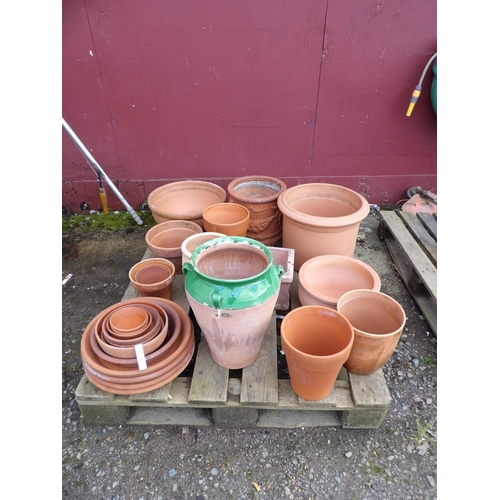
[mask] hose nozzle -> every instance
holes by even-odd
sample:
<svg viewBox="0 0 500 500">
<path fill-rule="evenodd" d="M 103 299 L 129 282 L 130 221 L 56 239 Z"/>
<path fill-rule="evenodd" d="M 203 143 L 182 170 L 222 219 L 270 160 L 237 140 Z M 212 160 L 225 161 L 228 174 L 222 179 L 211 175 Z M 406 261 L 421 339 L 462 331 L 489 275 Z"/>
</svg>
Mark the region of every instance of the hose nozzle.
<svg viewBox="0 0 500 500">
<path fill-rule="evenodd" d="M 418 85 L 417 85 L 413 91 L 409 106 L 408 107 L 406 114 L 407 117 L 411 116 L 411 114 L 420 95 L 421 94 L 422 86 Z"/>
</svg>

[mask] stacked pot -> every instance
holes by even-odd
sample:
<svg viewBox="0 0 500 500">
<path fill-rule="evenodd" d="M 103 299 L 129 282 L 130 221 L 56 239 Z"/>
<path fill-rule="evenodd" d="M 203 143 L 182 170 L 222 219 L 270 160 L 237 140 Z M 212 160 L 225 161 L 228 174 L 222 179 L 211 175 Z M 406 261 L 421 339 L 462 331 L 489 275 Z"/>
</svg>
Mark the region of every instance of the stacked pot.
<svg viewBox="0 0 500 500">
<path fill-rule="evenodd" d="M 89 380 L 100 389 L 114 394 L 129 395 L 152 391 L 167 384 L 179 375 L 186 368 L 193 356 L 195 347 L 194 326 L 187 313 L 178 305 L 170 300 L 157 297 L 142 297 L 126 300 L 108 307 L 94 318 L 85 329 L 81 341 L 81 352 L 83 368 Z"/>
</svg>

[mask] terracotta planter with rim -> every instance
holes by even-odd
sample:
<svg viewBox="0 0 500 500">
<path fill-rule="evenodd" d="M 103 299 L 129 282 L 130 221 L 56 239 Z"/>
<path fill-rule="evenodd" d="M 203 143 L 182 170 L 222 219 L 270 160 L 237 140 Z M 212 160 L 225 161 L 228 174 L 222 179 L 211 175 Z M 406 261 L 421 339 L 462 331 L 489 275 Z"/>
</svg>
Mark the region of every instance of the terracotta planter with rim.
<svg viewBox="0 0 500 500">
<path fill-rule="evenodd" d="M 147 246 L 150 251 L 154 256 L 170 260 L 175 265 L 175 274 L 180 274 L 182 266 L 182 255 L 181 246 L 183 241 L 194 234 L 198 234 L 203 232 L 202 226 L 187 220 L 176 220 L 161 223 L 154 226 L 147 232 L 145 237 Z"/>
<path fill-rule="evenodd" d="M 182 258 L 182 265 L 186 262 L 190 262 L 193 251 L 200 245 L 212 239 L 222 237 L 226 235 L 216 232 L 202 232 L 204 233 L 195 234 L 191 236 L 184 240 L 181 246 Z"/>
<path fill-rule="evenodd" d="M 367 200 L 355 191 L 338 185 L 323 183 L 309 183 L 288 188 L 278 197 L 278 204 L 283 216 L 283 236 L 282 247 L 295 248 L 295 270 L 298 271 L 304 262 L 316 256 L 332 254 L 353 257 L 359 229 L 360 222 L 368 215 L 370 209 Z"/>
<path fill-rule="evenodd" d="M 354 337 L 352 326 L 342 314 L 329 308 L 321 306 L 302 306 L 293 310 L 286 315 L 281 324 L 281 342 L 286 358 L 292 388 L 297 395 L 306 400 L 316 401 L 326 398 L 333 388 L 336 379 L 352 348 Z"/>
<path fill-rule="evenodd" d="M 380 278 L 374 269 L 358 259 L 339 255 L 321 255 L 307 260 L 301 267 L 298 274 L 298 297 L 301 305 L 319 305 L 337 309 L 337 303 L 340 297 L 348 291 L 356 289 L 370 289 L 379 291 L 381 286 Z"/>
<path fill-rule="evenodd" d="M 401 305 L 391 297 L 383 293 L 372 290 L 352 290 L 341 296 L 336 307 L 351 323 L 354 333 L 354 343 L 350 354 L 344 366 L 348 371 L 357 375 L 370 375 L 383 366 L 392 355 L 397 345 L 406 322 L 406 314 Z"/>
<path fill-rule="evenodd" d="M 203 213 L 204 228 L 208 232 L 219 232 L 227 236 L 236 236 L 245 237 L 250 224 L 250 213 L 248 209 L 242 205 L 234 203 L 220 203 L 208 207 Z"/>
<path fill-rule="evenodd" d="M 202 215 L 204 210 L 213 204 L 225 202 L 227 195 L 225 190 L 221 187 L 211 182 L 196 180 L 186 180 L 168 183 L 153 190 L 148 197 L 148 205 L 156 222 L 160 223 L 171 220 L 188 220 L 197 224 L 203 228 L 203 219 Z"/>
<path fill-rule="evenodd" d="M 229 202 L 237 203 L 246 207 L 250 213 L 249 227 L 246 236 L 261 242 L 267 245 L 274 245 L 280 242 L 282 238 L 282 215 L 277 204 L 277 199 L 287 188 L 286 184 L 278 178 L 261 175 L 256 175 L 237 178 L 230 182 L 228 186 Z"/>
<path fill-rule="evenodd" d="M 152 258 L 145 259 L 135 264 L 129 271 L 129 278 L 134 288 L 136 289 L 140 296 L 145 297 L 149 296 L 170 299 L 173 285 L 176 275 L 176 268 L 173 262 L 164 258 Z"/>
<path fill-rule="evenodd" d="M 275 306 L 278 296 L 283 267 L 274 265 L 271 252 L 266 246 L 256 240 L 240 237 L 224 237 L 212 240 L 201 245 L 193 252 L 191 263 L 187 262 L 183 266 L 186 296 L 198 323 L 206 339 L 212 357 L 218 365 L 231 369 L 239 369 L 251 365 L 259 356 L 264 335 L 273 316 Z"/>
</svg>

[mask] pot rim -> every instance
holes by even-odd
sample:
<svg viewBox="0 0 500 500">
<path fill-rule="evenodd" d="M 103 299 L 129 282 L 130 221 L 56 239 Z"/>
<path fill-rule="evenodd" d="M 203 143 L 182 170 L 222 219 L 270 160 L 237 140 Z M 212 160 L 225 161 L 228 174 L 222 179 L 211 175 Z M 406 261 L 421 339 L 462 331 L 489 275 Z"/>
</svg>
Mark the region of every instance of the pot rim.
<svg viewBox="0 0 500 500">
<path fill-rule="evenodd" d="M 240 177 L 233 180 L 229 183 L 227 191 L 231 197 L 242 202 L 255 204 L 262 203 L 267 203 L 275 200 L 287 189 L 287 185 L 281 180 L 275 177 L 262 175 L 252 175 L 248 176 Z M 270 195 L 257 198 L 246 198 L 241 196 L 238 191 L 239 186 L 243 184 L 250 184 L 253 182 L 260 182 L 258 181 L 271 185 L 277 186 L 277 190 L 276 193 Z"/>
<path fill-rule="evenodd" d="M 283 215 L 285 217 L 308 226 L 327 228 L 335 228 L 353 225 L 359 223 L 369 214 L 370 208 L 367 200 L 361 195 L 355 191 L 346 187 L 339 185 L 327 183 L 307 183 L 297 185 L 287 189 L 278 197 L 277 204 Z M 306 214 L 295 209 L 290 203 L 292 197 L 302 190 L 310 190 L 314 189 L 317 194 L 313 196 L 309 196 L 306 198 L 325 199 L 331 199 L 332 192 L 335 193 L 339 200 L 349 205 L 346 195 L 358 201 L 361 206 L 352 213 L 347 215 L 335 217 L 325 217 Z"/>
<path fill-rule="evenodd" d="M 226 191 L 220 186 L 212 182 L 199 180 L 182 180 L 165 184 L 153 190 L 148 197 L 148 206 L 152 212 L 156 212 L 160 217 L 176 220 L 187 220 L 200 218 L 202 212 L 194 212 L 194 211 L 182 213 L 164 211 L 155 206 L 154 201 L 157 198 L 165 191 L 177 191 L 187 189 L 200 189 L 212 192 L 219 195 L 222 200 L 226 199 L 227 195 Z"/>
<path fill-rule="evenodd" d="M 267 272 L 275 263 L 271 252 L 267 246 L 256 240 L 250 238 L 237 236 L 223 236 L 225 237 L 215 238 L 210 240 L 197 247 L 191 256 L 191 264 L 195 272 L 204 278 L 208 280 L 220 283 L 242 284 L 261 276 Z M 268 259 L 267 266 L 260 272 L 247 278 L 231 279 L 215 278 L 200 271 L 197 266 L 196 262 L 200 253 L 215 246 L 226 244 L 227 243 L 242 245 L 244 244 L 256 247 L 265 254 Z"/>
<path fill-rule="evenodd" d="M 321 301 L 329 304 L 336 305 L 340 297 L 335 297 L 323 294 L 312 287 L 308 281 L 306 275 L 307 271 L 315 267 L 322 260 L 339 261 L 343 261 L 357 265 L 367 271 L 373 279 L 374 287 L 380 291 L 381 281 L 377 272 L 367 264 L 360 260 L 353 257 L 332 254 L 330 255 L 321 255 L 311 258 L 304 262 L 299 270 L 298 275 L 299 285 L 302 286 L 303 290 L 314 298 Z"/>
<path fill-rule="evenodd" d="M 370 295 L 395 305 L 402 315 L 401 326 L 392 332 L 382 333 L 375 333 L 367 332 L 358 328 L 353 325 L 353 330 L 367 336 L 375 339 L 379 338 L 390 337 L 401 333 L 406 323 L 406 312 L 399 302 L 390 296 L 382 292 L 368 289 L 356 289 L 344 293 L 339 299 L 337 305 L 337 309 L 342 308 L 343 305 L 350 300 L 355 300 L 357 299 L 351 296 L 363 294 L 363 296 Z"/>
<path fill-rule="evenodd" d="M 302 306 L 292 310 L 286 315 L 281 324 L 281 336 L 285 341 L 288 347 L 297 355 L 303 356 L 306 359 L 311 361 L 316 360 L 327 360 L 328 358 L 341 357 L 351 350 L 354 342 L 354 329 L 346 316 L 339 312 L 326 306 L 312 305 Z M 351 332 L 350 339 L 346 346 L 341 351 L 327 355 L 312 355 L 298 349 L 290 343 L 286 337 L 286 332 L 283 337 L 283 323 L 291 321 L 295 315 L 302 313 L 305 309 L 323 311 L 330 316 L 339 316 L 349 327 Z"/>
</svg>

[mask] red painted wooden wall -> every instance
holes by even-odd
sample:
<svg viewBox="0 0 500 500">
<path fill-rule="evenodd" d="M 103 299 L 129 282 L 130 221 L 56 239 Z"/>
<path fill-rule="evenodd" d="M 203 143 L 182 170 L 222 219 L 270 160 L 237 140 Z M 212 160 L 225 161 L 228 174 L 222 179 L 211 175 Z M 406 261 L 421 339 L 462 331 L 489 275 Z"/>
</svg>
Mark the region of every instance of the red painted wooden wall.
<svg viewBox="0 0 500 500">
<path fill-rule="evenodd" d="M 411 95 L 429 58 L 437 51 L 436 0 L 256 0 L 249 2 L 230 0 L 140 0 L 63 0 L 62 19 L 62 116 L 135 210 L 157 186 L 179 179 L 204 179 L 226 187 L 233 178 L 255 174 L 273 175 L 285 181 L 289 187 L 305 182 L 326 182 L 344 185 L 362 193 L 370 203 L 391 204 L 406 197 L 407 188 L 419 185 L 428 190 L 437 190 L 437 119 L 430 102 L 431 68 L 424 81 L 423 90 L 411 117 L 405 116 Z M 97 177 L 66 132 L 62 129 L 62 204 L 69 212 L 79 212 L 80 203 L 85 202 L 93 209 L 100 209 Z M 124 209 L 122 203 L 105 184 L 110 209 Z"/>
</svg>

